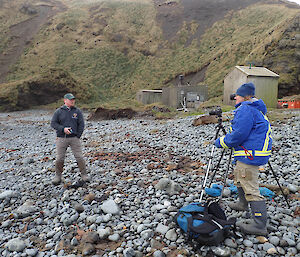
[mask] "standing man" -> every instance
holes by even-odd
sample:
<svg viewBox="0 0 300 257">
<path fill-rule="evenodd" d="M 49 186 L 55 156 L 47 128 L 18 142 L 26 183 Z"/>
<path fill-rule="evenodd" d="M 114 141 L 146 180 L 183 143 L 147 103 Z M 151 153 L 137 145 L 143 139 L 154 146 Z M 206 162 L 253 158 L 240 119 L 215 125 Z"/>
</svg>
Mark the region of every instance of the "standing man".
<svg viewBox="0 0 300 257">
<path fill-rule="evenodd" d="M 239 226 L 244 234 L 267 235 L 266 223 L 267 221 L 267 210 L 264 198 L 260 195 L 258 179 L 259 171 L 259 166 L 267 163 L 271 153 L 272 141 L 270 124 L 266 116 L 267 110 L 266 106 L 262 100 L 254 98 L 255 92 L 255 86 L 252 82 L 241 85 L 237 90 L 235 99 L 236 101 L 234 117 L 231 128 L 231 132 L 219 138 L 215 141 L 215 145 L 219 148 L 234 148 L 233 154 L 236 164 L 234 171 L 234 182 L 238 189 L 239 202 L 233 203 L 229 203 L 229 207 L 234 210 L 243 211 L 248 210 L 248 202 L 250 204 L 253 220 L 248 224 L 244 222 Z"/>
<path fill-rule="evenodd" d="M 83 157 L 81 144 L 80 142 L 80 138 L 84 130 L 84 121 L 82 113 L 79 109 L 75 107 L 75 98 L 73 94 L 69 93 L 64 95 L 64 105 L 57 109 L 54 114 L 51 121 L 51 127 L 55 129 L 57 134 L 56 143 L 56 157 L 55 170 L 56 174 L 52 182 L 55 186 L 61 183 L 65 156 L 67 148 L 70 146 L 76 160 L 81 173 L 81 177 L 84 182 L 88 182 L 89 178 L 87 174 L 85 161 Z"/>
</svg>

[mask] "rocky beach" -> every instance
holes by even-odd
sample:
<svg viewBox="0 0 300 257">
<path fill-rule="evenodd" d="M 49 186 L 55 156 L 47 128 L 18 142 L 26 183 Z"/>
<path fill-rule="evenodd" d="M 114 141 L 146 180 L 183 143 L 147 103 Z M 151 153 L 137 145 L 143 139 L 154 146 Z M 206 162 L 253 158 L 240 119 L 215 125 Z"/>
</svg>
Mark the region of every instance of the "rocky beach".
<svg viewBox="0 0 300 257">
<path fill-rule="evenodd" d="M 284 110 L 287 118 L 272 122 L 273 138 L 273 152 L 270 161 L 280 184 L 288 194 L 290 209 L 280 191 L 274 189 L 275 197 L 272 199 L 266 198 L 269 218 L 268 229 L 269 233 L 267 237 L 247 236 L 242 235 L 237 227 L 239 238 L 229 237 L 219 246 L 202 246 L 196 251 L 187 243 L 182 233 L 174 222 L 174 216 L 181 207 L 199 199 L 216 128 L 216 124 L 191 126 L 196 116 L 169 120 L 137 119 L 128 119 L 93 121 L 86 121 L 86 128 L 81 139 L 91 181 L 88 185 L 81 183 L 78 168 L 70 149 L 67 153 L 64 171 L 64 183 L 57 186 L 50 184 L 54 174 L 55 148 L 55 131 L 49 126 L 53 111 L 35 110 L 0 114 L 0 256 L 7 257 L 35 256 L 40 257 L 75 256 L 152 256 L 157 257 L 172 256 L 239 256 L 244 257 L 277 256 L 300 256 L 300 198 L 299 194 L 300 184 L 300 112 L 296 110 Z M 228 217 L 234 216 L 238 218 L 238 222 L 249 217 L 247 212 L 231 211 L 226 202 L 235 200 L 237 196 L 228 187 L 234 182 L 231 168 L 222 199 L 222 206 Z M 267 165 L 260 168 L 260 184 L 277 186 L 275 178 Z M 229 154 L 228 149 L 213 182 L 221 184 L 223 179 Z M 220 156 L 221 150 L 217 149 L 214 161 Z M 225 122 L 224 126 L 228 129 L 229 123 Z"/>
</svg>

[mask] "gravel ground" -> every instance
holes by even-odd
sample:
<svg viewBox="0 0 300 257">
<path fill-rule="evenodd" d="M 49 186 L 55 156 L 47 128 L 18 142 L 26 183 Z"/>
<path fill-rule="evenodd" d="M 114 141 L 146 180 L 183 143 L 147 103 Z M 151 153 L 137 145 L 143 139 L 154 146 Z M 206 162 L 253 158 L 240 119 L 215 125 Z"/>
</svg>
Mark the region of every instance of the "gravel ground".
<svg viewBox="0 0 300 257">
<path fill-rule="evenodd" d="M 54 175 L 55 147 L 55 133 L 50 127 L 52 112 L 37 110 L 0 114 L 0 256 L 53 256 L 181 256 L 300 256 L 299 216 L 300 118 L 300 111 L 285 110 L 294 116 L 282 122 L 278 120 L 273 125 L 274 150 L 270 161 L 281 185 L 289 189 L 290 209 L 280 194 L 272 200 L 267 199 L 269 222 L 268 227 L 269 235 L 265 237 L 245 236 L 239 238 L 229 237 L 221 245 L 214 247 L 202 246 L 196 251 L 186 242 L 184 237 L 173 221 L 173 217 L 179 208 L 199 199 L 203 180 L 212 146 L 211 143 L 215 134 L 215 124 L 192 127 L 193 117 L 170 120 L 123 120 L 87 122 L 85 131 L 82 137 L 83 148 L 92 182 L 86 185 L 81 185 L 76 162 L 69 149 L 65 162 L 64 181 L 63 185 L 53 186 L 50 182 Z M 236 216 L 240 222 L 249 216 L 246 212 L 236 212 L 229 209 L 227 202 L 236 198 L 226 186 L 224 192 L 222 204 L 227 216 Z M 272 173 L 266 165 L 261 168 L 260 183 L 277 185 Z M 227 152 L 213 182 L 220 182 L 224 176 L 228 154 Z M 231 170 L 226 183 L 232 183 Z M 216 150 L 215 162 L 220 155 L 220 150 Z"/>
</svg>

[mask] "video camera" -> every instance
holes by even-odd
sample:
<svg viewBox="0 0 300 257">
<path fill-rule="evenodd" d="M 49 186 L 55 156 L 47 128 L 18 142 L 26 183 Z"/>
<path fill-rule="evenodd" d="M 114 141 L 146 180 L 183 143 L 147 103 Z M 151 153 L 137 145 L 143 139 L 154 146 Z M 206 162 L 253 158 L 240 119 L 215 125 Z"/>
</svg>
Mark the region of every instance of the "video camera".
<svg viewBox="0 0 300 257">
<path fill-rule="evenodd" d="M 221 107 L 218 106 L 216 109 L 209 112 L 209 115 L 215 115 L 219 117 L 222 117 L 222 111 Z"/>
<path fill-rule="evenodd" d="M 236 94 L 232 93 L 234 94 L 230 94 L 230 100 L 235 100 Z"/>
</svg>

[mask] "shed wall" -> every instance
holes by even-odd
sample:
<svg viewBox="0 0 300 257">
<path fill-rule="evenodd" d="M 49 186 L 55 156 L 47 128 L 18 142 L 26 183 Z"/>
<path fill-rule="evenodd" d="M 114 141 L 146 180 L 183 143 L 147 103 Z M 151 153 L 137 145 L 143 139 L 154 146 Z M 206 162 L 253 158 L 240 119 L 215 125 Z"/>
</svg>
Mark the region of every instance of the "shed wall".
<svg viewBox="0 0 300 257">
<path fill-rule="evenodd" d="M 142 90 L 137 93 L 136 97 L 138 101 L 144 104 L 150 104 L 160 102 L 162 102 L 162 90 L 152 90 L 154 91 L 149 90 L 145 91 Z"/>
<path fill-rule="evenodd" d="M 277 107 L 278 97 L 278 78 L 274 77 L 258 77 L 250 76 L 247 78 L 247 82 L 253 82 L 256 87 L 256 97 L 263 100 L 267 107 L 270 108 L 275 108 Z"/>
<path fill-rule="evenodd" d="M 256 88 L 256 97 L 263 100 L 268 108 L 277 108 L 278 86 L 278 77 L 274 77 L 268 76 L 269 77 L 259 76 L 250 76 L 242 72 L 235 68 L 235 69 L 226 76 L 224 80 L 224 86 L 223 103 L 225 104 L 235 106 L 235 101 L 230 101 L 230 94 L 235 93 L 238 87 L 244 83 L 253 82 Z"/>
<path fill-rule="evenodd" d="M 177 92 L 178 88 L 176 87 L 166 87 L 168 88 L 163 88 L 162 99 L 162 103 L 167 106 L 175 108 L 177 108 L 178 105 L 178 101 L 180 101 L 180 98 L 179 100 Z"/>
<path fill-rule="evenodd" d="M 223 103 L 227 105 L 235 105 L 235 102 L 230 100 L 230 94 L 235 93 L 238 87 L 243 84 L 247 82 L 247 78 L 246 74 L 243 73 L 236 68 L 232 71 L 225 77 L 224 82 L 224 86 Z"/>
<path fill-rule="evenodd" d="M 204 86 L 179 86 L 175 87 L 173 86 L 165 88 L 162 89 L 163 93 L 162 94 L 162 103 L 165 105 L 175 108 L 181 108 L 183 107 L 181 103 L 183 101 L 183 97 L 185 97 L 186 101 L 187 107 L 194 108 L 198 106 L 194 106 L 201 102 L 206 101 L 208 97 L 207 86 L 202 85 Z M 194 101 L 196 96 L 198 96 L 198 101 Z M 188 101 L 190 100 L 191 102 Z"/>
</svg>

